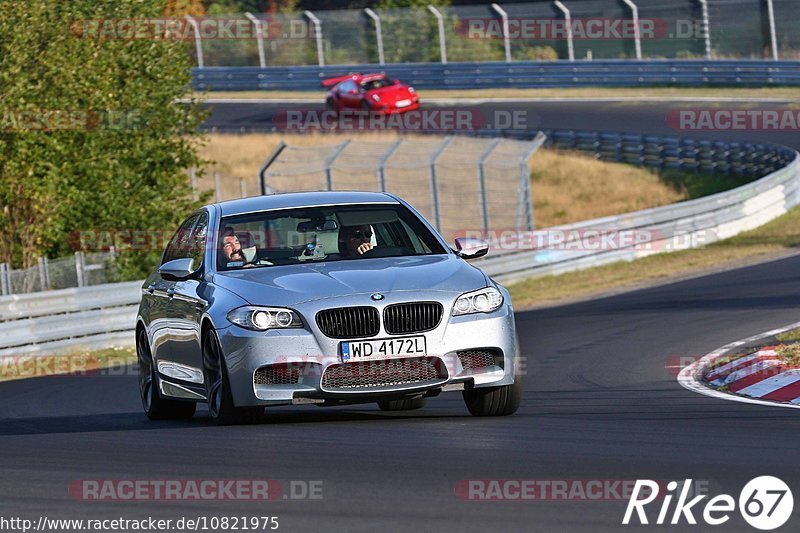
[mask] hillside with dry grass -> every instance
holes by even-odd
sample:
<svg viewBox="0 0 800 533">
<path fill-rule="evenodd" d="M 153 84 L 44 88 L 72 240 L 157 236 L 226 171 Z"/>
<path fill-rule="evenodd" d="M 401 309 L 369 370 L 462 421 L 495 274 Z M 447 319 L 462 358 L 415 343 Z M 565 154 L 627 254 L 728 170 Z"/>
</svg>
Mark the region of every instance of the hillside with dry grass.
<svg viewBox="0 0 800 533">
<path fill-rule="evenodd" d="M 681 201 L 688 197 L 686 192 L 661 180 L 655 172 L 625 164 L 604 162 L 582 155 L 544 149 L 536 153 L 530 163 L 535 217 L 537 226 L 544 227 L 638 210 Z M 243 189 L 246 195 L 258 194 L 257 172 L 266 157 L 282 140 L 293 146 L 308 146 L 341 143 L 342 137 L 329 134 L 294 135 L 284 134 L 211 134 L 202 152 L 203 157 L 213 161 L 206 176 L 199 180 L 198 185 L 201 190 L 214 190 L 216 172 L 219 176 L 221 200 L 240 197 Z M 397 137 L 393 132 L 359 134 L 356 138 L 372 141 L 386 140 Z"/>
</svg>

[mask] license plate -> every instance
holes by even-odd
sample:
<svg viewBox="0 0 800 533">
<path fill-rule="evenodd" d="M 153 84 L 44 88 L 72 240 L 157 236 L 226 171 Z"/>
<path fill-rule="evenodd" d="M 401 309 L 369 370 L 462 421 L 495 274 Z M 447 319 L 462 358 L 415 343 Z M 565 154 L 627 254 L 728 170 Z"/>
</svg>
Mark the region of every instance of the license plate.
<svg viewBox="0 0 800 533">
<path fill-rule="evenodd" d="M 400 108 L 409 106 L 411 103 L 412 102 L 408 99 L 403 99 L 405 100 L 400 100 L 395 103 L 397 104 L 395 104 L 397 108 Z"/>
<path fill-rule="evenodd" d="M 412 337 L 383 339 L 377 339 L 361 341 L 346 341 L 340 343 L 340 349 L 343 362 L 376 359 L 381 359 L 408 356 L 422 356 L 426 355 L 425 336 L 416 336 Z"/>
</svg>

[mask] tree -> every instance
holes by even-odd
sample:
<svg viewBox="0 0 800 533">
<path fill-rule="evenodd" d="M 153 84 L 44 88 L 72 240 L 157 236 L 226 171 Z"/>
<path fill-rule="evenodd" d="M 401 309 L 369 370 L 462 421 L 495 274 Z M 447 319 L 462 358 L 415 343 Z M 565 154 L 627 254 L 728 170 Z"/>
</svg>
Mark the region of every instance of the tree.
<svg viewBox="0 0 800 533">
<path fill-rule="evenodd" d="M 195 105 L 177 104 L 176 99 L 185 96 L 191 80 L 186 40 L 162 38 L 157 31 L 138 39 L 127 38 L 121 22 L 163 18 L 164 0 L 72 0 L 68 2 L 0 0 L 0 161 L 0 260 L 23 268 L 35 264 L 38 256 L 56 257 L 73 252 L 71 236 L 81 231 L 154 229 L 166 232 L 195 207 L 185 169 L 204 166 L 194 151 L 202 117 Z M 120 268 L 124 277 L 137 276 L 152 266 L 157 250 L 121 255 Z"/>
</svg>

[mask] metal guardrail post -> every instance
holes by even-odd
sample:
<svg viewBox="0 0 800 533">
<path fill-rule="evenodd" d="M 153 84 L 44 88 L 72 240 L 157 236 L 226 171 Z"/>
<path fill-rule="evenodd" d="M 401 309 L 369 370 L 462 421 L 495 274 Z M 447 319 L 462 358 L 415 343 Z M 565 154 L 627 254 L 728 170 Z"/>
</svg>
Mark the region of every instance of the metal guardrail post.
<svg viewBox="0 0 800 533">
<path fill-rule="evenodd" d="M 204 61 L 202 43 L 199 26 L 196 19 L 186 13 L 185 18 L 189 23 L 192 27 L 195 35 L 195 43 L 198 65 L 199 68 L 204 68 Z"/>
<path fill-rule="evenodd" d="M 194 201 L 199 201 L 199 196 L 197 180 L 196 171 L 196 167 L 193 166 L 189 169 L 190 181 L 192 192 L 192 196 Z"/>
<path fill-rule="evenodd" d="M 10 279 L 9 267 L 8 263 L 0 263 L 0 291 L 4 297 L 12 294 Z"/>
<path fill-rule="evenodd" d="M 637 60 L 642 60 L 641 41 L 641 33 L 639 21 L 638 6 L 631 0 L 622 0 L 631 10 L 632 14 L 632 21 L 634 25 L 635 56 Z"/>
<path fill-rule="evenodd" d="M 439 38 L 440 52 L 441 64 L 447 64 L 446 44 L 445 35 L 444 22 L 442 14 L 432 5 L 428 5 L 428 9 L 437 19 Z"/>
<path fill-rule="evenodd" d="M 711 47 L 710 24 L 708 6 L 707 0 L 698 0 L 701 6 L 702 18 L 701 31 L 704 39 L 705 51 L 705 56 L 707 60 L 711 60 Z"/>
<path fill-rule="evenodd" d="M 86 281 L 85 257 L 83 251 L 75 251 L 75 262 L 76 272 L 78 287 L 84 287 L 87 285 Z"/>
<path fill-rule="evenodd" d="M 258 175 L 261 195 L 267 195 L 266 173 L 269 167 L 273 164 L 280 154 L 287 146 L 285 142 L 281 141 L 279 144 L 267 158 L 260 168 Z"/>
<path fill-rule="evenodd" d="M 380 17 L 373 10 L 369 8 L 365 8 L 364 10 L 367 15 L 374 21 L 375 25 L 376 36 L 378 53 L 379 59 L 379 64 L 384 65 L 385 63 L 381 22 Z"/>
<path fill-rule="evenodd" d="M 47 267 L 46 258 L 40 257 L 37 259 L 41 290 L 46 290 L 49 286 L 47 272 L 46 273 Z"/>
<path fill-rule="evenodd" d="M 483 225 L 484 235 L 488 234 L 489 228 L 489 218 L 488 199 L 486 190 L 485 175 L 485 169 L 484 165 L 486 160 L 502 140 L 501 138 L 496 138 L 491 142 L 489 146 L 480 156 L 478 160 L 478 168 L 479 190 L 481 201 L 482 223 Z"/>
<path fill-rule="evenodd" d="M 767 0 L 768 15 L 770 32 L 772 55 L 773 60 L 779 60 L 779 54 L 777 42 L 777 37 L 775 20 L 774 5 L 773 0 Z"/>
<path fill-rule="evenodd" d="M 378 163 L 378 170 L 379 190 L 382 192 L 386 192 L 385 168 L 385 164 L 388 160 L 399 147 L 403 141 L 402 137 L 390 145 L 386 152 L 382 155 Z"/>
<path fill-rule="evenodd" d="M 535 229 L 535 223 L 529 172 L 528 167 L 528 162 L 533 155 L 546 141 L 547 137 L 542 131 L 538 132 L 527 151 L 523 155 L 520 160 L 520 180 L 522 201 L 520 205 L 524 210 L 518 210 L 517 227 L 521 227 L 523 215 L 525 220 L 525 229 L 530 230 Z"/>
<path fill-rule="evenodd" d="M 318 61 L 319 66 L 325 66 L 322 36 L 321 22 L 310 10 L 306 10 L 304 14 L 312 23 L 314 27 L 314 35 L 316 42 Z"/>
<path fill-rule="evenodd" d="M 453 141 L 454 137 L 452 136 L 447 136 L 433 153 L 430 160 L 430 183 L 432 199 L 432 208 L 434 219 L 434 225 L 438 232 L 441 226 L 438 191 L 438 183 L 436 171 L 436 163 L 438 159 L 447 147 Z"/>
<path fill-rule="evenodd" d="M 554 5 L 564 14 L 567 34 L 568 57 L 570 61 L 575 61 L 572 23 L 570 10 L 559 0 L 555 0 Z"/>
<path fill-rule="evenodd" d="M 325 170 L 327 191 L 333 191 L 332 169 L 334 162 L 343 151 L 347 147 L 351 141 L 349 138 L 341 143 L 335 148 L 333 152 L 326 160 Z"/>
<path fill-rule="evenodd" d="M 259 55 L 259 63 L 261 68 L 265 68 L 266 64 L 264 44 L 263 31 L 263 25 L 262 21 L 256 18 L 255 16 L 248 12 L 246 12 L 245 15 L 252 23 L 256 31 L 256 35 L 258 51 Z"/>
<path fill-rule="evenodd" d="M 510 36 L 508 16 L 507 12 L 503 9 L 496 3 L 492 3 L 491 6 L 493 10 L 497 12 L 500 16 L 502 21 L 502 27 L 504 43 L 506 62 L 511 62 L 512 58 L 510 48 Z"/>
</svg>

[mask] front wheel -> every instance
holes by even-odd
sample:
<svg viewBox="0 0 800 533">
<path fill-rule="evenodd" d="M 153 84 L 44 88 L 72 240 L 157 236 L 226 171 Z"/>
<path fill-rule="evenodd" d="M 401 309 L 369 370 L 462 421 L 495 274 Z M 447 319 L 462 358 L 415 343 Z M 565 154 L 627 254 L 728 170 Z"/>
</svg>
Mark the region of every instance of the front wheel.
<svg viewBox="0 0 800 533">
<path fill-rule="evenodd" d="M 467 390 L 462 392 L 464 401 L 470 413 L 474 416 L 506 416 L 515 413 L 519 407 L 524 386 L 520 369 L 520 361 L 519 356 L 515 364 L 514 384 L 491 388 Z M 517 345 L 517 353 L 520 353 L 519 343 Z"/>
<path fill-rule="evenodd" d="M 136 340 L 136 348 L 139 372 L 139 384 L 140 396 L 145 414 L 150 420 L 163 420 L 188 419 L 194 415 L 196 408 L 195 402 L 166 399 L 161 397 L 158 388 L 158 379 L 152 357 L 145 329 L 139 329 Z"/>
<path fill-rule="evenodd" d="M 203 345 L 204 369 L 207 386 L 208 407 L 213 421 L 219 425 L 229 425 L 255 423 L 260 421 L 264 411 L 262 407 L 235 407 L 233 400 L 229 379 L 221 347 L 217 335 L 213 330 L 209 329 L 206 333 Z"/>
</svg>

